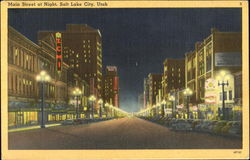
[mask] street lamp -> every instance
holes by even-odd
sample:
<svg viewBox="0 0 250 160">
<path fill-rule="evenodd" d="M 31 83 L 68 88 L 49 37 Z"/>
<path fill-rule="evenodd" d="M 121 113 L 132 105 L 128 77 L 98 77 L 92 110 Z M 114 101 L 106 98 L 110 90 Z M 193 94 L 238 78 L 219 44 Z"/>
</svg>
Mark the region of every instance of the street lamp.
<svg viewBox="0 0 250 160">
<path fill-rule="evenodd" d="M 96 99 L 97 98 L 93 95 L 92 94 L 89 98 L 89 100 L 92 104 L 92 119 L 94 119 L 94 102 Z"/>
<path fill-rule="evenodd" d="M 218 81 L 218 86 L 222 86 L 222 112 L 223 114 L 222 119 L 224 120 L 226 119 L 225 114 L 225 102 L 224 91 L 224 87 L 229 85 L 228 78 L 229 78 L 225 71 L 221 71 L 219 76 L 217 77 Z M 220 81 L 221 79 L 221 83 Z M 225 81 L 226 79 L 226 83 Z"/>
<path fill-rule="evenodd" d="M 44 119 L 44 100 L 45 102 L 44 87 L 45 83 L 50 81 L 51 79 L 51 77 L 45 72 L 47 71 L 42 71 L 36 76 L 36 80 L 39 82 L 41 82 L 42 86 L 42 99 L 41 114 L 42 114 L 41 119 L 41 126 L 39 127 L 44 128 L 45 128 Z"/>
<path fill-rule="evenodd" d="M 172 117 L 175 117 L 175 97 L 171 95 L 169 98 L 169 101 L 173 102 L 172 103 Z"/>
<path fill-rule="evenodd" d="M 166 106 L 165 108 L 166 102 L 164 99 L 161 103 L 162 105 L 162 117 L 166 116 L 165 115 L 165 110 Z"/>
<path fill-rule="evenodd" d="M 109 106 L 111 109 L 111 117 L 115 116 L 114 115 L 113 105 L 111 103 Z"/>
<path fill-rule="evenodd" d="M 100 106 L 100 110 L 99 108 L 100 113 L 100 117 L 102 117 L 102 109 L 103 105 L 102 107 L 103 103 L 103 101 L 104 100 L 100 99 L 99 98 L 98 103 Z"/>
<path fill-rule="evenodd" d="M 81 96 L 82 92 L 79 88 L 75 88 L 74 92 L 73 90 L 73 95 L 75 96 L 76 100 L 76 119 L 80 118 L 79 117 L 79 109 L 78 98 Z"/>
<path fill-rule="evenodd" d="M 187 117 L 189 120 L 189 98 L 193 93 L 193 91 L 191 89 L 187 88 L 184 90 L 184 95 L 186 96 L 187 104 Z"/>
</svg>

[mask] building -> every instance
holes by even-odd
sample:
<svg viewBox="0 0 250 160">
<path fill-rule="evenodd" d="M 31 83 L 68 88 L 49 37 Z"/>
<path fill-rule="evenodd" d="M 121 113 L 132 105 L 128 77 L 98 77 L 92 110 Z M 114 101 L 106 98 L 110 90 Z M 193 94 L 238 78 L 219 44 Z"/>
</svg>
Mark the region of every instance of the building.
<svg viewBox="0 0 250 160">
<path fill-rule="evenodd" d="M 103 77 L 103 96 L 104 104 L 107 103 L 112 104 L 114 106 L 119 108 L 119 79 L 117 71 L 117 67 L 115 66 L 107 66 L 106 68 L 106 72 L 104 76 Z"/>
<path fill-rule="evenodd" d="M 63 61 L 68 64 L 75 74 L 76 73 L 84 80 L 89 84 L 91 89 L 90 94 L 97 95 L 97 98 L 101 98 L 102 93 L 102 39 L 100 31 L 91 27 L 86 24 L 66 24 L 66 31 L 58 31 L 58 32 L 62 33 L 62 49 Z M 39 37 L 43 37 L 47 35 L 47 34 L 56 33 L 57 31 L 39 31 Z"/>
<path fill-rule="evenodd" d="M 158 93 L 162 86 L 161 84 L 162 80 L 162 74 L 154 74 L 150 73 L 148 76 L 149 92 L 149 104 L 152 108 L 153 105 L 156 105 L 157 101 L 157 97 Z"/>
<path fill-rule="evenodd" d="M 39 39 L 39 43 L 35 44 L 13 28 L 9 26 L 8 31 L 8 122 L 9 127 L 15 126 L 26 125 L 40 122 L 41 116 L 40 110 L 41 106 L 41 92 L 40 83 L 36 82 L 36 77 L 43 69 L 49 74 L 51 78 L 50 82 L 46 83 L 45 88 L 45 121 L 50 121 L 53 112 L 59 108 L 67 108 L 67 71 L 69 66 L 63 62 L 61 68 L 61 73 L 55 72 L 56 68 L 56 47 L 55 49 L 56 41 L 48 41 L 48 39 L 52 40 L 56 38 L 52 36 L 54 35 L 49 35 L 43 39 Z M 58 115 L 58 119 L 62 119 L 62 114 Z"/>
<path fill-rule="evenodd" d="M 197 42 L 195 45 L 195 50 L 185 55 L 186 56 L 185 60 L 186 68 L 185 74 L 186 74 L 185 86 L 191 88 L 194 92 L 194 102 L 201 103 L 205 102 L 205 81 L 210 78 L 216 79 L 216 75 L 217 76 L 221 70 L 227 70 L 232 74 L 236 72 L 241 70 L 242 64 L 241 65 L 242 49 L 242 44 L 241 33 L 237 32 L 221 32 L 213 28 L 210 35 L 202 42 Z"/>
<path fill-rule="evenodd" d="M 148 78 L 144 78 L 144 108 L 148 108 L 149 106 L 149 87 Z"/>
<path fill-rule="evenodd" d="M 195 50 L 185 54 L 185 87 L 189 88 L 193 91 L 193 95 L 191 97 L 191 104 L 200 104 L 200 108 L 206 108 L 204 110 L 210 110 L 207 112 L 211 113 L 211 116 L 218 116 L 218 107 L 221 108 L 222 100 L 222 95 L 221 86 L 218 86 L 218 77 L 222 71 L 226 72 L 231 78 L 228 79 L 229 85 L 225 87 L 225 102 L 227 107 L 231 108 L 234 103 L 235 94 L 233 74 L 237 72 L 242 70 L 242 37 L 241 32 L 221 32 L 213 28 L 210 35 L 201 42 L 197 42 L 195 45 Z"/>
<path fill-rule="evenodd" d="M 167 100 L 169 94 L 171 90 L 176 90 L 181 89 L 185 87 L 185 59 L 166 59 L 163 64 L 164 66 L 164 71 L 162 81 L 162 85 L 163 97 Z"/>
<path fill-rule="evenodd" d="M 235 92 L 234 99 L 235 97 L 234 101 L 235 99 L 235 104 L 237 104 L 241 106 L 242 106 L 242 71 L 240 71 L 235 73 L 234 74 L 234 89 L 235 91 L 234 94 Z"/>
</svg>

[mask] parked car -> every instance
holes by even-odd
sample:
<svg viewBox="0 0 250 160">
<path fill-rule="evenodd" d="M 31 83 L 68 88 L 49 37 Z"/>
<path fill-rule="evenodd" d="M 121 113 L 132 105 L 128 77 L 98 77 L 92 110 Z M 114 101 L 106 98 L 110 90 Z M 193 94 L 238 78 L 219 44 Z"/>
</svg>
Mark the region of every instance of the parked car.
<svg viewBox="0 0 250 160">
<path fill-rule="evenodd" d="M 228 135 L 228 132 L 229 130 L 232 126 L 234 122 L 235 121 L 228 121 L 224 127 L 222 127 L 221 132 L 221 134 L 226 135 Z"/>
<path fill-rule="evenodd" d="M 213 127 L 211 128 L 210 133 L 221 134 L 221 130 L 227 123 L 227 121 L 223 121 L 225 120 L 221 121 L 217 121 Z"/>
<path fill-rule="evenodd" d="M 170 123 L 169 121 L 169 125 L 173 130 L 175 127 L 176 123 L 178 119 L 172 118 L 174 119 L 171 119 Z"/>
<path fill-rule="evenodd" d="M 242 123 L 240 122 L 234 122 L 231 127 L 230 127 L 228 131 L 228 135 L 236 137 L 242 137 Z"/>
<path fill-rule="evenodd" d="M 74 120 L 72 119 L 67 119 L 63 121 L 60 123 L 63 125 L 70 125 L 74 124 Z"/>
<path fill-rule="evenodd" d="M 202 121 L 198 119 L 194 119 L 196 120 L 193 120 L 191 125 L 192 129 L 192 130 L 196 130 L 196 125 L 197 127 L 200 123 L 201 124 Z"/>
<path fill-rule="evenodd" d="M 198 124 L 195 128 L 196 131 L 200 132 L 204 132 L 205 128 L 207 128 L 210 122 L 209 120 L 202 120 L 200 124 Z"/>
<path fill-rule="evenodd" d="M 173 129 L 179 131 L 192 131 L 192 127 L 190 123 L 191 122 L 187 122 L 189 121 L 187 120 L 179 119 L 181 120 L 177 120 L 175 124 Z"/>
<path fill-rule="evenodd" d="M 33 120 L 31 121 L 29 121 L 30 126 L 31 125 L 35 125 L 39 123 L 38 122 Z"/>
</svg>

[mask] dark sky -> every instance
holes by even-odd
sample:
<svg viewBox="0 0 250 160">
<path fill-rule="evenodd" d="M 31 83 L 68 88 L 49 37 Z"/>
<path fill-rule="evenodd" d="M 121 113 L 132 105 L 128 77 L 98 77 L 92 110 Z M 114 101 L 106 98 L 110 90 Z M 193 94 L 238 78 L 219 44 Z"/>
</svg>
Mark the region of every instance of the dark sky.
<svg viewBox="0 0 250 160">
<path fill-rule="evenodd" d="M 237 8 L 232 9 L 228 8 L 223 8 L 182 9 L 184 8 L 176 9 L 173 8 L 157 9 L 150 8 L 146 9 L 111 9 L 107 9 L 9 9 L 9 24 L 31 40 L 37 43 L 37 30 L 65 30 L 66 24 L 74 23 L 75 24 L 87 24 L 101 31 L 103 42 L 103 65 L 117 65 L 120 79 L 120 104 L 122 109 L 130 112 L 138 110 L 137 101 L 138 95 L 143 92 L 143 78 L 150 73 L 162 73 L 163 69 L 163 62 L 165 58 L 184 58 L 184 54 L 189 51 L 193 50 L 195 42 L 204 40 L 210 33 L 210 28 L 215 27 L 222 31 L 241 31 L 241 9 Z"/>
</svg>

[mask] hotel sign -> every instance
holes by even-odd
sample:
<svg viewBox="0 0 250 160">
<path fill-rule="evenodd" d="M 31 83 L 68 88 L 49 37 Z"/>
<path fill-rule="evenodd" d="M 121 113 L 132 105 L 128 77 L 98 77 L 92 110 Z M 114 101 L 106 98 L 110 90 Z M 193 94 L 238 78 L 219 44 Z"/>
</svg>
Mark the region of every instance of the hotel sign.
<svg viewBox="0 0 250 160">
<path fill-rule="evenodd" d="M 57 71 L 59 71 L 59 73 L 62 69 L 62 38 L 61 33 L 57 32 L 56 35 L 56 57 Z"/>
<path fill-rule="evenodd" d="M 216 80 L 215 80 L 211 78 L 210 78 L 206 80 L 205 83 L 205 103 L 208 104 L 216 104 Z"/>
<path fill-rule="evenodd" d="M 242 66 L 242 54 L 240 53 L 215 53 L 215 66 L 221 67 L 224 66 Z"/>
</svg>

